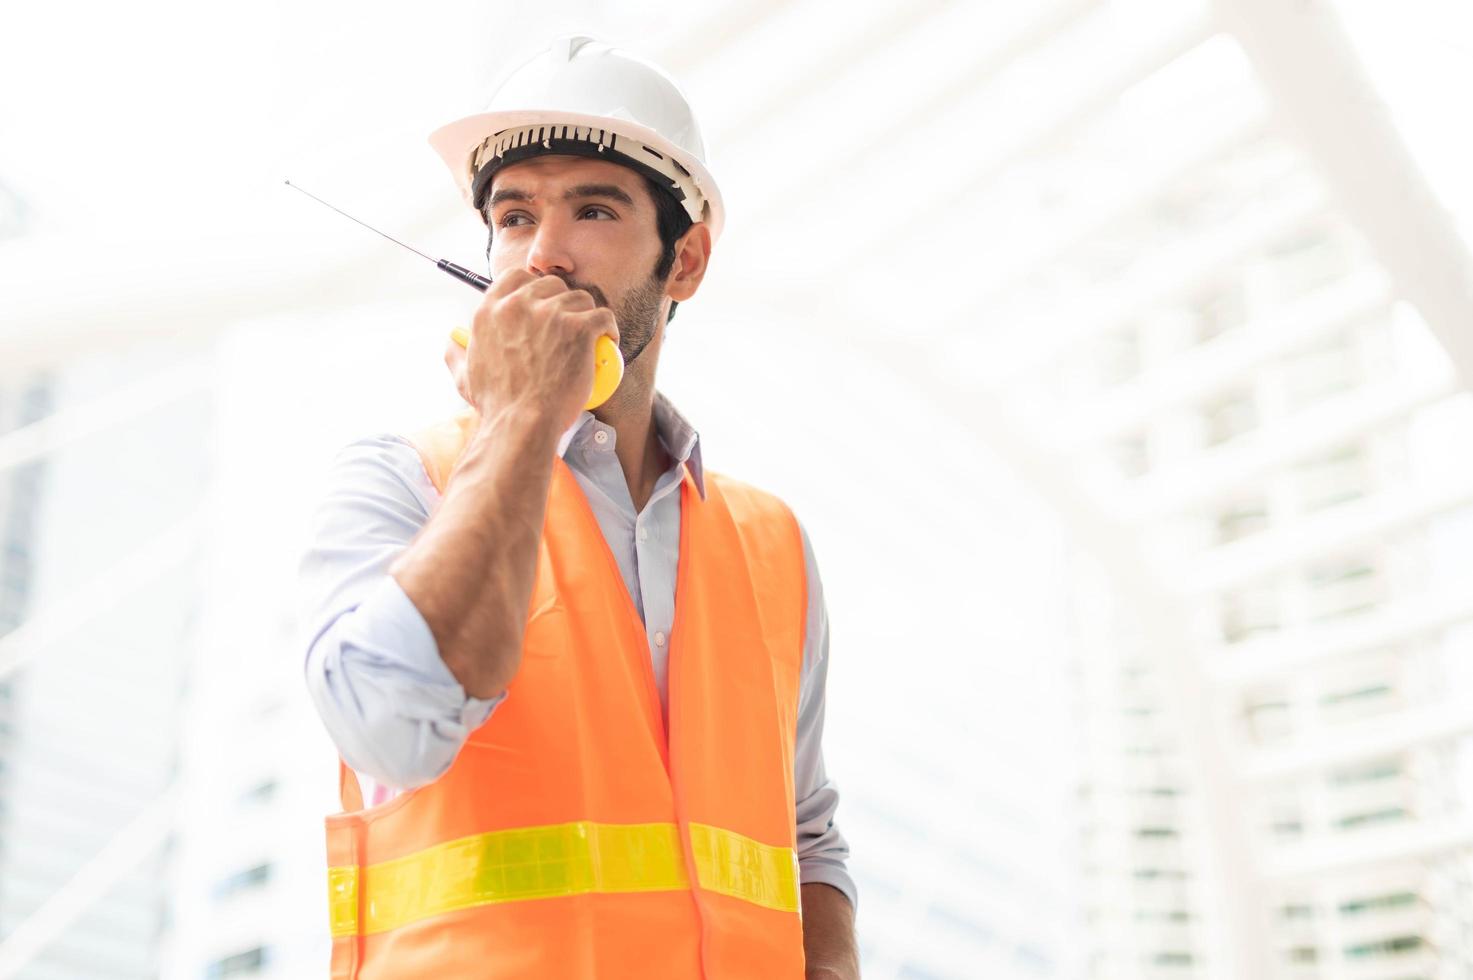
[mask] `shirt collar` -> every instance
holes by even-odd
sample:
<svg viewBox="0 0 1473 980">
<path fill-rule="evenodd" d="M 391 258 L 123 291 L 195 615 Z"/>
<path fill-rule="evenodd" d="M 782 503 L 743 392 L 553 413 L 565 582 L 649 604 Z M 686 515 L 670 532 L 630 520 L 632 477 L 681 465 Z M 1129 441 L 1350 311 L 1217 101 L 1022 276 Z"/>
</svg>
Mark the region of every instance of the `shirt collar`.
<svg viewBox="0 0 1473 980">
<path fill-rule="evenodd" d="M 665 449 L 677 462 L 685 465 L 702 500 L 706 497 L 701 447 L 698 433 L 665 395 L 656 390 L 653 406 L 653 422 L 657 435 Z M 591 437 L 594 427 L 588 424 L 595 416 L 585 409 L 561 436 L 557 447 L 558 457 L 563 458 L 570 446 Z"/>
</svg>

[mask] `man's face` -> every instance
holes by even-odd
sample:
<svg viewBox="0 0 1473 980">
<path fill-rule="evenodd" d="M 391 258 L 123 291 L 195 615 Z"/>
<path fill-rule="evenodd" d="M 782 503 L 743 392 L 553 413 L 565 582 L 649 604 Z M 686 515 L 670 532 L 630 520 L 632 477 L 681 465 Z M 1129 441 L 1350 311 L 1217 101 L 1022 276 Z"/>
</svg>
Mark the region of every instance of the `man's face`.
<svg viewBox="0 0 1473 980">
<path fill-rule="evenodd" d="M 570 287 L 586 289 L 599 305 L 613 309 L 619 325 L 621 353 L 627 364 L 650 341 L 664 296 L 663 284 L 653 274 L 661 252 L 654 205 L 640 175 L 616 163 L 566 155 L 545 155 L 508 165 L 494 176 L 486 202 L 491 235 L 489 258 L 492 279 L 518 267 L 539 275 L 559 275 Z"/>
</svg>

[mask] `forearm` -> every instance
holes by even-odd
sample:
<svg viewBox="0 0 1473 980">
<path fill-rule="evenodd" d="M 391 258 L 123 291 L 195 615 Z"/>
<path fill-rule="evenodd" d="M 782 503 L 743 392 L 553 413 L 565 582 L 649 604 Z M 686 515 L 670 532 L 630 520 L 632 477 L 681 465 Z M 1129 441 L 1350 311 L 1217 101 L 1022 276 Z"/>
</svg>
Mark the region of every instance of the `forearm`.
<svg viewBox="0 0 1473 980">
<path fill-rule="evenodd" d="M 388 569 L 418 609 L 435 638 L 442 659 L 469 695 L 490 699 L 504 690 L 519 668 L 522 639 L 536 571 L 536 565 L 558 435 L 543 415 L 509 408 L 484 420 L 449 476 L 441 504 L 417 537 Z"/>
<path fill-rule="evenodd" d="M 821 882 L 801 885 L 801 899 L 803 918 L 803 936 L 806 966 L 806 980 L 858 980 L 860 972 L 854 925 L 854 912 L 847 898 L 837 889 Z"/>
</svg>

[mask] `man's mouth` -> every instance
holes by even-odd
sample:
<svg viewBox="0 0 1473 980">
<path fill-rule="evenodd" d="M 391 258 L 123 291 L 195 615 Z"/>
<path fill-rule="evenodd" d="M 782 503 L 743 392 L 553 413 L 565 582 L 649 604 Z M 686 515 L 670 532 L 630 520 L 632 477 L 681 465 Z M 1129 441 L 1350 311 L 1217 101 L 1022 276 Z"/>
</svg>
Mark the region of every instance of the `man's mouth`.
<svg viewBox="0 0 1473 980">
<path fill-rule="evenodd" d="M 610 304 L 600 288 L 592 284 L 581 283 L 563 276 L 559 276 L 570 289 L 580 289 L 588 292 L 598 306 L 608 308 Z"/>
</svg>

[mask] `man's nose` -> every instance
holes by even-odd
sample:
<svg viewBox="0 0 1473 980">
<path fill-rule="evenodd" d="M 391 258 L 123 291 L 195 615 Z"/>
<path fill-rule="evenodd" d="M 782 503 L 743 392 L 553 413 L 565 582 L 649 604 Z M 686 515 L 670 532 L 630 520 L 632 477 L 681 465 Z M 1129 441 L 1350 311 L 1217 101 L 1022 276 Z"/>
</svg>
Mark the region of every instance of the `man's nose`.
<svg viewBox="0 0 1473 980">
<path fill-rule="evenodd" d="M 528 270 L 538 275 L 552 274 L 569 275 L 574 271 L 572 258 L 560 242 L 561 237 L 557 230 L 545 223 L 539 226 L 526 259 Z"/>
</svg>

